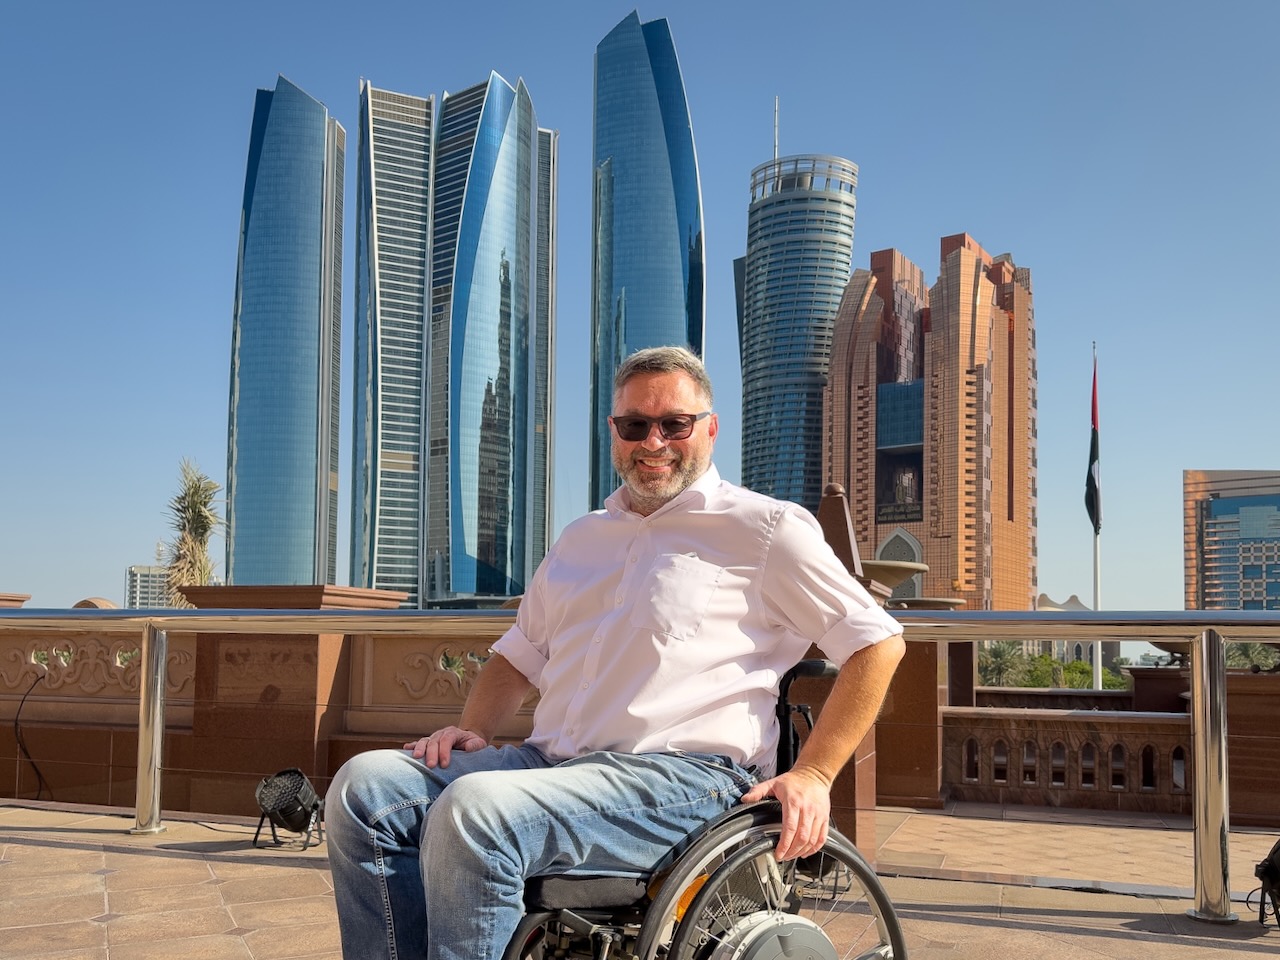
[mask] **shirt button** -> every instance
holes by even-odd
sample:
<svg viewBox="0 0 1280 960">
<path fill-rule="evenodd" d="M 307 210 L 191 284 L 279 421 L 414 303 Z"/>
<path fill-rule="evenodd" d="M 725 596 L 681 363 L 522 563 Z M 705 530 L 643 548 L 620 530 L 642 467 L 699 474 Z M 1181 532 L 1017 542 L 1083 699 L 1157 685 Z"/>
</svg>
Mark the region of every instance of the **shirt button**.
<svg viewBox="0 0 1280 960">
<path fill-rule="evenodd" d="M 615 605 L 620 605 L 624 602 L 622 596 L 618 596 L 615 600 Z"/>
<path fill-rule="evenodd" d="M 594 642 L 598 644 L 602 642 L 601 638 L 597 636 L 597 637 L 594 638 Z"/>
<path fill-rule="evenodd" d="M 633 563 L 637 562 L 637 557 L 633 555 L 629 557 L 629 562 Z"/>
<path fill-rule="evenodd" d="M 581 688 L 585 690 L 589 688 L 589 683 L 583 683 Z"/>
</svg>

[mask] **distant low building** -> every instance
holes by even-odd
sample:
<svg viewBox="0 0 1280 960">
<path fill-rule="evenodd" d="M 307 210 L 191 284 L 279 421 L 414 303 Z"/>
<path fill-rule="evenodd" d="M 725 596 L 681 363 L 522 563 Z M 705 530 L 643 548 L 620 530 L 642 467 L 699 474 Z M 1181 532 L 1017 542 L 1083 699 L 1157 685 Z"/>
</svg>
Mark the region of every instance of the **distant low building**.
<svg viewBox="0 0 1280 960">
<path fill-rule="evenodd" d="M 150 609 L 172 606 L 168 601 L 167 576 L 167 567 L 155 565 L 135 565 L 127 568 L 127 576 L 124 607 L 130 609 Z"/>
<path fill-rule="evenodd" d="M 1079 640 L 1069 640 L 1024 641 L 1024 646 L 1028 643 L 1035 643 L 1038 647 L 1035 655 L 1047 653 L 1054 659 L 1064 663 L 1068 663 L 1080 661 L 1092 663 L 1092 643 L 1079 638 Z M 1063 601 L 1055 601 L 1046 594 L 1042 593 L 1037 597 L 1036 606 L 1037 611 L 1088 611 L 1092 609 L 1081 601 L 1077 595 L 1073 594 Z M 1115 662 L 1121 653 L 1120 641 L 1102 641 L 1102 665 L 1109 669 L 1115 669 Z"/>
</svg>

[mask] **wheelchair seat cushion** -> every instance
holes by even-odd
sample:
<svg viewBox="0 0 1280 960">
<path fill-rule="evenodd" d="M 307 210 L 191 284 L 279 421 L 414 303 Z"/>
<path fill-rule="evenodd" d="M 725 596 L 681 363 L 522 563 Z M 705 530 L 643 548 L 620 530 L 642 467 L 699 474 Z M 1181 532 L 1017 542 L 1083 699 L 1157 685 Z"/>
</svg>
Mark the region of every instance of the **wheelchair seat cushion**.
<svg viewBox="0 0 1280 960">
<path fill-rule="evenodd" d="M 647 880 L 641 878 L 550 875 L 530 878 L 526 883 L 524 899 L 527 910 L 554 910 L 565 909 L 598 910 L 604 909 L 613 910 L 639 905 L 646 898 Z"/>
</svg>

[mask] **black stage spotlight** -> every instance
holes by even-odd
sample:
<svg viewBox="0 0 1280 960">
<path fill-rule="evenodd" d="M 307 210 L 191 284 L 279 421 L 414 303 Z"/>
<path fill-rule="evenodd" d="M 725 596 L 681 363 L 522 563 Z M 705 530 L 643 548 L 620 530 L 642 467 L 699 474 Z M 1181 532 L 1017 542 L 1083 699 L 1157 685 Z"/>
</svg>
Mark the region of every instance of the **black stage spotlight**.
<svg viewBox="0 0 1280 960">
<path fill-rule="evenodd" d="M 263 824 L 270 821 L 272 840 L 277 846 L 282 842 L 276 834 L 276 826 L 304 835 L 303 850 L 311 843 L 313 829 L 317 835 L 317 842 L 323 842 L 323 827 L 320 820 L 324 803 L 300 769 L 290 768 L 262 780 L 254 793 L 262 813 L 252 845 L 257 847 Z"/>
</svg>

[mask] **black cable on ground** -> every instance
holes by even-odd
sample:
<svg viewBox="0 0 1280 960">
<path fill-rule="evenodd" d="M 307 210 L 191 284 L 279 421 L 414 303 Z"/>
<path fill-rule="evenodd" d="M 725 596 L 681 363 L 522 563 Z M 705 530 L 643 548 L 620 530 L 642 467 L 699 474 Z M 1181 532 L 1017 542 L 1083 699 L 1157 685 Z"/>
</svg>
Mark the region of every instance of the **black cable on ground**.
<svg viewBox="0 0 1280 960">
<path fill-rule="evenodd" d="M 37 793 L 35 799 L 40 801 L 46 788 L 49 792 L 49 799 L 54 800 L 52 791 L 26 745 L 22 735 L 20 721 L 21 713 L 27 698 L 34 688 L 45 676 L 45 672 L 40 672 L 36 677 L 23 695 L 15 713 L 13 726 L 15 739 L 20 753 L 34 771 L 37 778 Z"/>
</svg>

